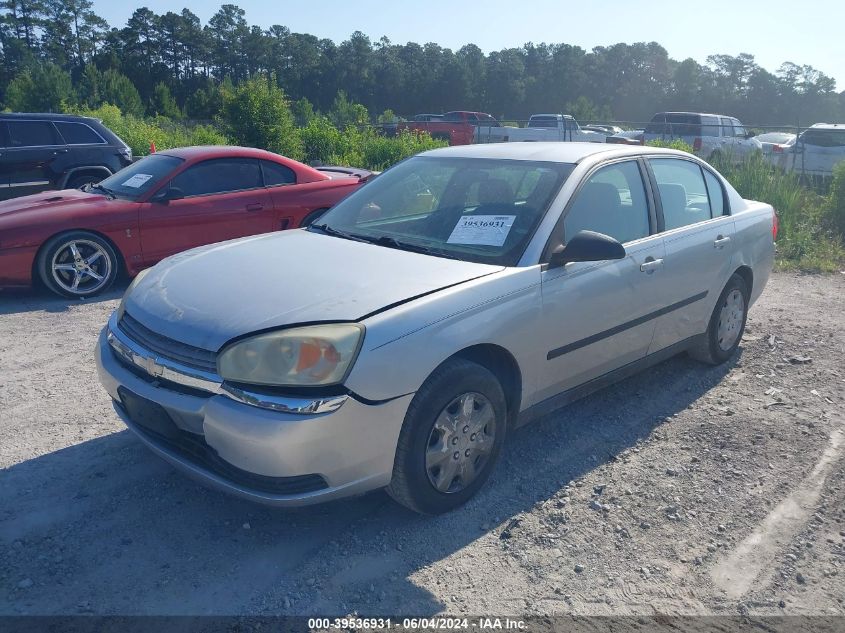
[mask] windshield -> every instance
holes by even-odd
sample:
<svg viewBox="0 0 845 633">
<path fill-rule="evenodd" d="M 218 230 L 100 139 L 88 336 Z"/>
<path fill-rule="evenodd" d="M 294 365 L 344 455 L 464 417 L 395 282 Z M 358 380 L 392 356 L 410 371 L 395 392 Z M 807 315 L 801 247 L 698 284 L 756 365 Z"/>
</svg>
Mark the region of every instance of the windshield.
<svg viewBox="0 0 845 633">
<path fill-rule="evenodd" d="M 574 165 L 545 162 L 417 156 L 397 165 L 346 198 L 322 217 L 311 229 L 381 244 L 385 246 L 474 262 L 504 265 L 515 265 L 564 180 L 572 171 Z"/>
<path fill-rule="evenodd" d="M 99 188 L 119 197 L 135 200 L 154 188 L 161 182 L 167 179 L 176 167 L 182 163 L 183 159 L 161 154 L 152 154 L 134 163 L 105 179 L 93 187 L 95 191 Z"/>
</svg>

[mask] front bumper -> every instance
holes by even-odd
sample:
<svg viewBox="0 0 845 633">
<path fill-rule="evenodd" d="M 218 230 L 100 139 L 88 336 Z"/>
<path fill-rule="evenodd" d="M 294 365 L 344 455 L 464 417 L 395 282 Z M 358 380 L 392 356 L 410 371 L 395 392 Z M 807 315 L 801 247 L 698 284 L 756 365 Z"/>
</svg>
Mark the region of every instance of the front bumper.
<svg viewBox="0 0 845 633">
<path fill-rule="evenodd" d="M 396 446 L 404 417 L 413 393 L 378 404 L 366 404 L 350 396 L 340 409 L 329 413 L 301 414 L 274 411 L 239 402 L 226 395 L 204 394 L 195 390 L 176 390 L 164 387 L 151 376 L 143 376 L 119 360 L 107 342 L 108 326 L 101 333 L 95 351 L 99 379 L 111 397 L 116 411 L 126 424 L 153 451 L 184 472 L 208 485 L 257 502 L 281 506 L 305 505 L 361 493 L 387 485 L 391 477 Z M 127 408 L 127 391 L 132 395 L 161 407 L 175 428 L 168 430 L 165 436 L 132 419 Z"/>
</svg>

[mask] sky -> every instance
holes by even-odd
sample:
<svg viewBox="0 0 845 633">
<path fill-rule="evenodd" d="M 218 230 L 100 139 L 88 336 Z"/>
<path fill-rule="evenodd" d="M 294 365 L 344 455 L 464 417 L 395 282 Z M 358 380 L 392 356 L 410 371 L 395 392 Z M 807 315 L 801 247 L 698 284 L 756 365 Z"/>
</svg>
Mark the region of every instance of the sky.
<svg viewBox="0 0 845 633">
<path fill-rule="evenodd" d="M 669 56 L 680 61 L 690 57 L 703 64 L 709 54 L 751 53 L 760 65 L 774 73 L 783 61 L 811 65 L 837 80 L 837 90 L 845 91 L 845 0 L 808 0 L 801 2 L 778 0 L 711 0 L 703 2 L 656 0 L 529 0 L 522 2 L 495 0 L 472 1 L 438 0 L 391 2 L 384 0 L 319 0 L 305 3 L 300 0 L 225 0 L 245 9 L 247 22 L 265 27 L 280 23 L 295 32 L 307 33 L 341 42 L 358 29 L 375 41 L 386 35 L 393 43 L 432 42 L 454 50 L 473 42 L 485 52 L 529 43 L 567 43 L 587 49 L 622 42 L 656 41 L 667 49 Z M 94 0 L 94 9 L 113 26 L 123 26 L 136 7 L 146 6 L 158 14 L 188 8 L 205 23 L 224 2 L 189 0 Z"/>
</svg>

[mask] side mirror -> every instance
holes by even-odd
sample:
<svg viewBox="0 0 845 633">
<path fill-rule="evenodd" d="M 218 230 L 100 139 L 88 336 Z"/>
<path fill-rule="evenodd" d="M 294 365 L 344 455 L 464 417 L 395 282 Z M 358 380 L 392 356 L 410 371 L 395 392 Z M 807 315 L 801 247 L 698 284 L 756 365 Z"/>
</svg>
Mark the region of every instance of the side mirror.
<svg viewBox="0 0 845 633">
<path fill-rule="evenodd" d="M 553 251 L 549 261 L 549 268 L 559 267 L 571 262 L 592 261 L 623 259 L 626 255 L 623 245 L 615 239 L 605 234 L 585 230 L 579 232 L 570 239 L 565 246 L 561 244 Z"/>
</svg>

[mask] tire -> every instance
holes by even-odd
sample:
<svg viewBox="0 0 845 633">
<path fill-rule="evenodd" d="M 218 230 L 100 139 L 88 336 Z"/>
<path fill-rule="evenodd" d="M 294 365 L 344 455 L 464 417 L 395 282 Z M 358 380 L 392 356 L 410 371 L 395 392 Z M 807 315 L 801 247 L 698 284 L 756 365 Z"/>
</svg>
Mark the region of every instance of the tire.
<svg viewBox="0 0 845 633">
<path fill-rule="evenodd" d="M 326 208 L 322 208 L 310 212 L 303 220 L 300 224 L 298 228 L 304 228 L 309 226 L 325 214 L 329 210 Z"/>
<path fill-rule="evenodd" d="M 748 305 L 750 291 L 744 279 L 739 274 L 733 274 L 723 290 L 710 318 L 707 331 L 688 351 L 691 357 L 707 364 L 716 365 L 723 363 L 733 356 L 742 338 L 747 318 Z M 737 302 L 741 299 L 741 305 Z"/>
<path fill-rule="evenodd" d="M 87 184 L 95 184 L 105 177 L 101 175 L 83 174 L 70 177 L 65 186 L 66 189 L 78 189 Z"/>
<path fill-rule="evenodd" d="M 398 442 L 391 482 L 386 491 L 399 503 L 418 513 L 431 515 L 444 513 L 459 507 L 472 497 L 485 483 L 498 461 L 507 431 L 507 406 L 504 392 L 497 378 L 487 369 L 475 363 L 461 359 L 453 359 L 445 363 L 432 373 L 415 395 L 406 414 Z M 467 414 L 466 405 L 473 407 Z"/>
<path fill-rule="evenodd" d="M 76 298 L 85 298 L 97 295 L 109 288 L 117 276 L 120 264 L 113 246 L 106 240 L 96 234 L 85 231 L 72 231 L 52 237 L 40 252 L 37 262 L 37 271 L 40 279 L 48 289 L 61 296 Z"/>
</svg>

